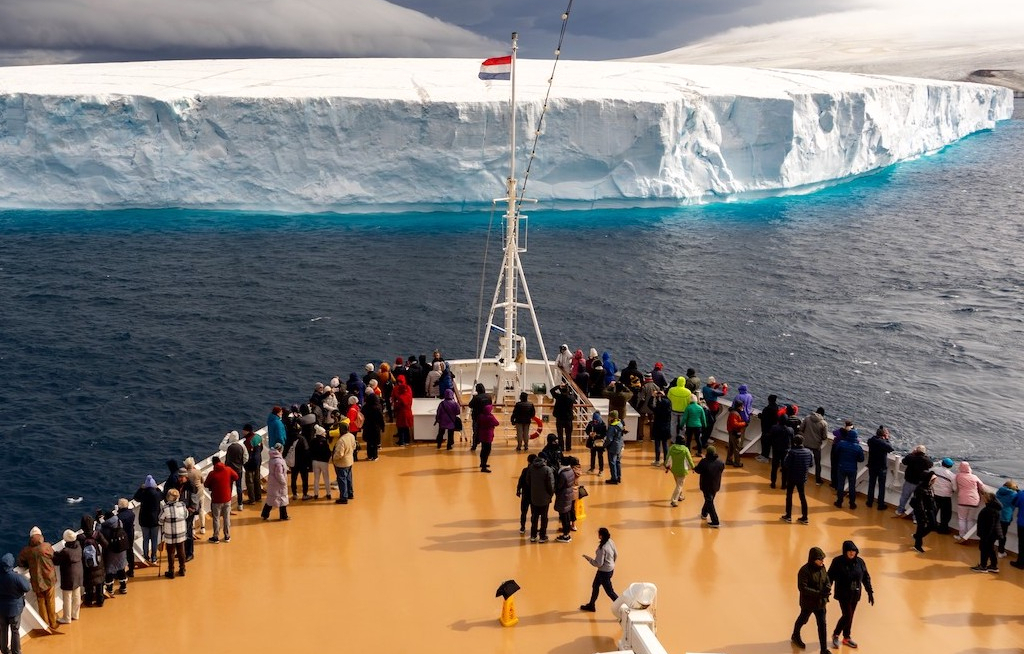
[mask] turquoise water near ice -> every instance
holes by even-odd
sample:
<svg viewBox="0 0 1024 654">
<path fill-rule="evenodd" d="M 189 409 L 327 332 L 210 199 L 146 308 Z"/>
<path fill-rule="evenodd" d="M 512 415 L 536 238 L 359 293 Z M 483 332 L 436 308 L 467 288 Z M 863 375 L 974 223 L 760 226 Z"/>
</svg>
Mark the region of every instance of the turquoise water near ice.
<svg viewBox="0 0 1024 654">
<path fill-rule="evenodd" d="M 484 266 L 490 214 L 453 212 L 406 215 L 284 215 L 166 210 L 99 212 L 0 211 L 0 544 L 19 548 L 34 523 L 52 539 L 81 514 L 131 493 L 148 472 L 163 479 L 165 458 L 212 453 L 224 432 L 251 421 L 262 425 L 270 405 L 304 400 L 316 381 L 362 369 L 363 364 L 442 349 L 450 359 L 474 355 L 482 278 L 486 306 L 493 291 L 498 247 L 495 234 Z M 647 368 L 658 359 L 674 374 L 690 366 L 736 385 L 748 382 L 760 407 L 771 392 L 808 410 L 822 404 L 833 422 L 852 417 L 867 434 L 884 422 L 901 449 L 923 441 L 934 455 L 968 459 L 992 481 L 1021 475 L 1024 318 L 1024 122 L 1018 118 L 924 158 L 808 195 L 685 208 L 531 212 L 525 266 L 550 355 L 562 344 L 610 351 L 620 367 L 634 358 Z M 66 496 L 84 496 L 81 505 L 66 505 Z"/>
</svg>

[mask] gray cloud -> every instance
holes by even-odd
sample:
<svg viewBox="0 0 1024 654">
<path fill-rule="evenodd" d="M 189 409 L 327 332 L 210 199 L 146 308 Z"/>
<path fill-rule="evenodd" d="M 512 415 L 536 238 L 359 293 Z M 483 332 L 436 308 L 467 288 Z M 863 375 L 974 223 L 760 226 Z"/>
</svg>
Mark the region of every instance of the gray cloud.
<svg viewBox="0 0 1024 654">
<path fill-rule="evenodd" d="M 320 57 L 376 56 L 397 57 L 420 57 L 479 56 L 501 46 L 471 31 L 382 0 L 110 0 L 3 0 L 0 7 L 0 62 L 29 63 L 183 58 L 268 57 L 293 56 Z"/>
</svg>

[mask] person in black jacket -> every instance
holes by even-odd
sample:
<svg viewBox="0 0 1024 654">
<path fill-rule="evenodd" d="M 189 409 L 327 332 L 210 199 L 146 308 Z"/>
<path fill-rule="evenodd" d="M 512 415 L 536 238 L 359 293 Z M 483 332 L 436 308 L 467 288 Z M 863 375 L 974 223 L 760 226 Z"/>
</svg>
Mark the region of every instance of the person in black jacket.
<svg viewBox="0 0 1024 654">
<path fill-rule="evenodd" d="M 876 498 L 875 488 L 877 484 L 877 510 L 884 510 L 888 507 L 885 501 L 885 493 L 888 462 L 888 455 L 894 450 L 889 441 L 889 430 L 881 424 L 873 437 L 867 440 L 868 452 L 867 462 L 868 476 L 868 488 L 866 504 L 870 509 Z"/>
<path fill-rule="evenodd" d="M 934 473 L 930 470 L 925 472 L 921 482 L 917 486 L 909 503 L 913 509 L 917 528 L 913 536 L 915 541 L 914 549 L 923 554 L 923 538 L 930 532 L 935 530 L 936 522 L 936 505 L 932 488 L 935 478 Z"/>
<path fill-rule="evenodd" d="M 525 534 L 527 515 L 531 504 L 530 485 L 529 481 L 530 469 L 531 464 L 536 460 L 537 454 L 530 453 L 527 458 L 527 464 L 522 470 L 517 483 L 516 492 L 516 496 L 520 498 L 520 535 Z"/>
<path fill-rule="evenodd" d="M 824 567 L 825 553 L 819 547 L 814 547 L 809 550 L 807 563 L 800 568 L 797 577 L 800 613 L 794 624 L 791 641 L 797 648 L 804 649 L 807 645 L 801 640 L 800 631 L 811 615 L 815 616 L 821 654 L 828 654 L 826 635 L 826 606 L 829 599 L 831 584 L 828 574 Z"/>
<path fill-rule="evenodd" d="M 479 443 L 477 420 L 483 411 L 483 407 L 493 403 L 492 397 L 486 392 L 485 386 L 481 383 L 477 383 L 475 387 L 475 393 L 468 403 L 472 427 L 472 436 L 471 451 L 476 451 Z"/>
<path fill-rule="evenodd" d="M 1003 533 L 1000 519 L 1001 505 L 992 493 L 984 492 L 985 505 L 977 515 L 977 534 L 979 538 L 980 561 L 979 565 L 971 568 L 973 571 L 998 573 L 998 560 L 996 544 L 1001 538 Z"/>
<path fill-rule="evenodd" d="M 138 511 L 138 523 L 142 530 L 143 541 L 142 546 L 143 555 L 150 564 L 155 564 L 157 560 L 157 549 L 160 537 L 159 517 L 163 495 L 151 475 L 147 475 L 143 485 L 135 492 L 133 499 L 140 503 Z"/>
<path fill-rule="evenodd" d="M 709 445 L 702 460 L 695 466 L 694 470 L 699 476 L 699 487 L 704 497 L 704 503 L 701 510 L 701 519 L 710 517 L 709 527 L 716 528 L 720 527 L 720 521 L 714 504 L 714 500 L 721 487 L 721 481 L 725 466 L 724 462 L 720 460 L 714 445 Z"/>
<path fill-rule="evenodd" d="M 536 415 L 536 410 L 534 406 L 528 399 L 529 395 L 525 392 L 521 392 L 519 396 L 519 400 L 514 406 L 509 420 L 516 430 L 516 438 L 517 444 L 516 451 L 528 451 L 529 437 L 530 429 L 533 419 Z"/>
<path fill-rule="evenodd" d="M 556 433 L 559 439 L 562 451 L 571 452 L 573 423 L 575 403 L 575 396 L 564 379 L 561 384 L 553 388 L 550 393 L 554 400 L 552 414 L 556 423 Z"/>
<path fill-rule="evenodd" d="M 834 596 L 840 606 L 842 616 L 833 630 L 832 639 L 832 648 L 838 648 L 841 633 L 843 644 L 851 648 L 857 648 L 857 644 L 851 637 L 852 624 L 857 605 L 862 595 L 862 589 L 866 590 L 870 606 L 874 604 L 874 598 L 870 575 L 864 562 L 859 556 L 859 550 L 853 541 L 848 540 L 843 542 L 843 554 L 834 558 L 828 569 L 828 575 L 833 585 Z"/>
<path fill-rule="evenodd" d="M 779 470 L 782 469 L 781 482 L 783 488 L 787 487 L 787 476 L 782 464 L 791 446 L 795 433 L 794 429 L 782 418 L 778 418 L 766 435 L 762 437 L 762 443 L 766 438 L 770 444 L 771 454 L 770 487 L 775 490 Z"/>
<path fill-rule="evenodd" d="M 73 620 L 79 619 L 82 600 L 82 588 L 84 584 L 82 558 L 82 553 L 74 531 L 68 529 L 63 532 L 64 547 L 53 555 L 53 563 L 60 569 L 60 587 L 62 595 L 63 605 L 62 617 L 57 621 L 61 624 L 68 624 Z"/>
<path fill-rule="evenodd" d="M 531 542 L 547 542 L 548 509 L 552 501 L 555 490 L 554 479 L 554 472 L 541 457 L 537 457 L 529 466 L 528 483 L 531 508 Z"/>
<path fill-rule="evenodd" d="M 127 551 L 127 578 L 134 578 L 135 560 L 134 548 L 135 536 L 136 513 L 131 507 L 127 498 L 120 498 L 118 501 L 117 517 L 121 522 L 128 538 L 130 545 Z"/>
<path fill-rule="evenodd" d="M 904 474 L 904 481 L 896 511 L 896 517 L 904 517 L 906 505 L 915 488 L 920 482 L 925 471 L 929 470 L 933 467 L 933 463 L 926 453 L 926 448 L 923 444 L 917 446 L 914 451 L 902 458 L 902 463 L 906 468 Z"/>
<path fill-rule="evenodd" d="M 772 446 L 768 435 L 772 428 L 779 420 L 779 407 L 777 403 L 777 397 L 774 393 L 768 396 L 768 403 L 764 409 L 759 413 L 761 429 L 761 453 L 759 456 L 758 461 L 766 463 L 770 461 Z"/>
<path fill-rule="evenodd" d="M 793 490 L 797 490 L 800 501 L 802 514 L 798 521 L 802 524 L 808 524 L 808 504 L 806 498 L 805 487 L 808 471 L 814 466 L 814 459 L 809 449 L 803 447 L 803 438 L 797 435 L 793 440 L 793 447 L 789 449 L 785 460 L 782 465 L 783 471 L 783 478 L 786 482 L 786 508 L 785 513 L 780 519 L 790 523 L 792 514 Z"/>
<path fill-rule="evenodd" d="M 364 416 L 363 439 L 367 446 L 367 459 L 374 462 L 378 459 L 382 435 L 386 427 L 381 398 L 372 392 L 368 392 L 362 410 Z"/>
</svg>

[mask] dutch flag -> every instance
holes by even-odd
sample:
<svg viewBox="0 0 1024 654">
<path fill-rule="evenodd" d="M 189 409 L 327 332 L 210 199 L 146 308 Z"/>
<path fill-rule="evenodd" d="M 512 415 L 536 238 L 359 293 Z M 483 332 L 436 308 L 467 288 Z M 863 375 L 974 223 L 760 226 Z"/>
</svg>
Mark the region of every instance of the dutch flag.
<svg viewBox="0 0 1024 654">
<path fill-rule="evenodd" d="M 482 62 L 479 74 L 479 78 L 483 80 L 510 80 L 511 76 L 511 65 L 512 57 L 510 55 L 500 57 L 490 58 Z"/>
</svg>

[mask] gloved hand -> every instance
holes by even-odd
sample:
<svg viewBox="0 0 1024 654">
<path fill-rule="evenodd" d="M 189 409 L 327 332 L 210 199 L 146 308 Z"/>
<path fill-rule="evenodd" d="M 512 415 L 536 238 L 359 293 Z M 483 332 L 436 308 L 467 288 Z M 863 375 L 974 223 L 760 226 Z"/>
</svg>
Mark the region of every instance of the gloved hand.
<svg viewBox="0 0 1024 654">
<path fill-rule="evenodd" d="M 873 593 L 869 593 L 868 596 L 869 605 L 873 606 L 874 604 L 874 598 Z"/>
</svg>

